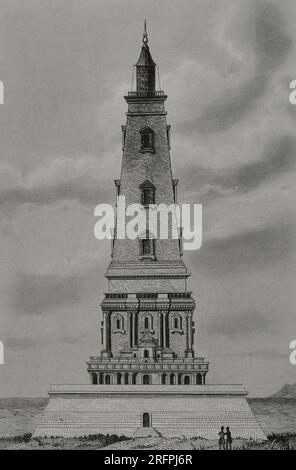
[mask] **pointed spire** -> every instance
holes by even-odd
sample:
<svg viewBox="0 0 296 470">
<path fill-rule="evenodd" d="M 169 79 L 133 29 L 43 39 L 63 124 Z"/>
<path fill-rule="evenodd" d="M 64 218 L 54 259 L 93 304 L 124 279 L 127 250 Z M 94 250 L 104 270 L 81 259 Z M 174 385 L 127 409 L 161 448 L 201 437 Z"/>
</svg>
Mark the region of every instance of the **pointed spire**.
<svg viewBox="0 0 296 470">
<path fill-rule="evenodd" d="M 138 66 L 154 66 L 156 65 L 153 60 L 149 49 L 148 42 L 147 24 L 145 18 L 144 25 L 143 37 L 142 40 L 143 44 L 140 56 L 137 63 L 135 64 Z"/>
<path fill-rule="evenodd" d="M 150 93 L 155 91 L 155 69 L 156 65 L 153 60 L 149 48 L 148 43 L 147 24 L 145 18 L 144 24 L 144 28 L 142 42 L 143 42 L 141 51 L 140 56 L 136 64 L 136 72 L 137 92 L 146 93 Z"/>
<path fill-rule="evenodd" d="M 143 38 L 142 40 L 144 44 L 147 44 L 148 42 L 148 36 L 147 31 L 146 18 L 144 22 L 144 27 Z"/>
</svg>

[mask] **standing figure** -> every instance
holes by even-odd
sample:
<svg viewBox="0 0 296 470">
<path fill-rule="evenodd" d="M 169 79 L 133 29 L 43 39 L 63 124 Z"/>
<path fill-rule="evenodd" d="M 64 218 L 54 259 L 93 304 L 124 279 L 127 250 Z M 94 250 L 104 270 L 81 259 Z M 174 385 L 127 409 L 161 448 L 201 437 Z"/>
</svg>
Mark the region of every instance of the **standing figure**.
<svg viewBox="0 0 296 470">
<path fill-rule="evenodd" d="M 225 435 L 226 433 L 224 431 L 224 426 L 222 426 L 221 429 L 222 430 L 218 433 L 219 437 L 219 450 L 225 450 Z"/>
<path fill-rule="evenodd" d="M 232 450 L 232 437 L 231 432 L 229 427 L 227 427 L 226 430 L 226 450 Z"/>
</svg>

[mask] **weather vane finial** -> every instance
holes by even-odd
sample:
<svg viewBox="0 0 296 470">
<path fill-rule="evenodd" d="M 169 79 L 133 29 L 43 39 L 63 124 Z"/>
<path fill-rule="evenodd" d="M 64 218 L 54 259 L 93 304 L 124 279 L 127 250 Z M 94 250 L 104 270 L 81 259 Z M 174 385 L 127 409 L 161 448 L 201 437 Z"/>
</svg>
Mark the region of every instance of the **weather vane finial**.
<svg viewBox="0 0 296 470">
<path fill-rule="evenodd" d="M 147 31 L 146 20 L 145 18 L 144 25 L 143 41 L 143 43 L 146 45 L 148 42 L 148 36 Z"/>
</svg>

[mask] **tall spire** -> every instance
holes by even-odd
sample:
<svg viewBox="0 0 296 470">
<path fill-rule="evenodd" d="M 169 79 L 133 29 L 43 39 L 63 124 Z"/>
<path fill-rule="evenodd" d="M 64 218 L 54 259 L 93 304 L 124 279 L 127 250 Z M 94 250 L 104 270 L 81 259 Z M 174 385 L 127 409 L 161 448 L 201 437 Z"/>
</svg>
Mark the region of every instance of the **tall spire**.
<svg viewBox="0 0 296 470">
<path fill-rule="evenodd" d="M 141 51 L 140 56 L 136 64 L 137 72 L 137 91 L 143 93 L 149 93 L 155 91 L 155 69 L 156 65 L 152 58 L 149 48 L 148 43 L 148 39 L 146 19 L 145 18 L 144 25 L 144 29 L 142 41 L 143 43 Z"/>
<path fill-rule="evenodd" d="M 148 38 L 147 29 L 146 20 L 145 18 L 144 25 L 143 39 L 143 43 L 146 44 L 148 43 Z"/>
</svg>

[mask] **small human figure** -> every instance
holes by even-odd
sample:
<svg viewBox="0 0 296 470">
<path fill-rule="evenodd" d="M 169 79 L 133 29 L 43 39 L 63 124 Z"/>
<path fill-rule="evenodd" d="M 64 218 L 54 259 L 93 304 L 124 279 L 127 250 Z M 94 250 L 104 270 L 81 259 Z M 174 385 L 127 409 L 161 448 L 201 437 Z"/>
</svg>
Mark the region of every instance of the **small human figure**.
<svg viewBox="0 0 296 470">
<path fill-rule="evenodd" d="M 226 427 L 226 450 L 232 450 L 232 437 L 231 432 L 229 427 Z"/>
<path fill-rule="evenodd" d="M 226 433 L 224 431 L 224 426 L 222 426 L 220 432 L 218 433 L 219 437 L 219 450 L 225 450 L 225 435 Z"/>
</svg>

